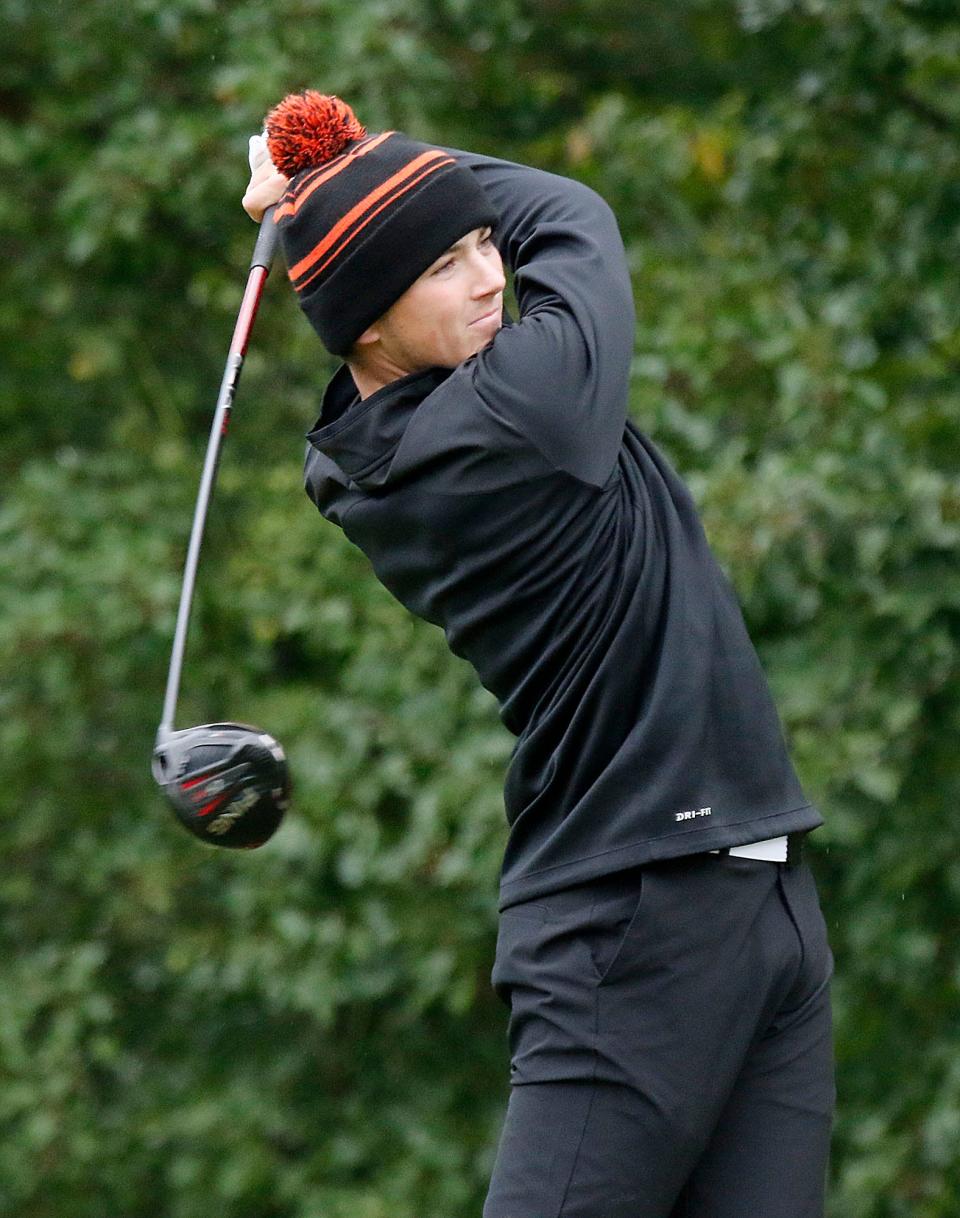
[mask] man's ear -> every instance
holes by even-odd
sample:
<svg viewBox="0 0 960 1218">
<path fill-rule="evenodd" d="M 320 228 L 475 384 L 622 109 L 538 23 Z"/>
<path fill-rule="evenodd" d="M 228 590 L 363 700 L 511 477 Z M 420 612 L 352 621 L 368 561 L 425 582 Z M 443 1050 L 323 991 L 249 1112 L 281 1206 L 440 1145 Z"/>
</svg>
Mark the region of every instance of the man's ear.
<svg viewBox="0 0 960 1218">
<path fill-rule="evenodd" d="M 380 336 L 376 322 L 363 332 L 355 341 L 355 346 L 358 347 L 368 346 L 380 340 Z"/>
</svg>

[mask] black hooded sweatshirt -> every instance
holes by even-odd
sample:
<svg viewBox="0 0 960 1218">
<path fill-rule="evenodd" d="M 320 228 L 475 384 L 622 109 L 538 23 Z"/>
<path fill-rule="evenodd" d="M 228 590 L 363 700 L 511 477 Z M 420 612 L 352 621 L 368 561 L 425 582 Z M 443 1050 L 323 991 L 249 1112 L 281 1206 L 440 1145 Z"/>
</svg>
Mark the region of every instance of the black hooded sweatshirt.
<svg viewBox="0 0 960 1218">
<path fill-rule="evenodd" d="M 788 758 L 778 717 L 733 592 L 708 548 L 691 496 L 668 462 L 625 416 L 635 323 L 624 249 L 612 211 L 584 185 L 523 166 L 458 151 L 486 189 L 501 219 L 494 238 L 513 277 L 520 319 L 502 328 L 488 347 L 453 370 L 432 369 L 409 375 L 361 401 L 346 367 L 334 375 L 307 447 L 306 488 L 312 500 L 368 557 L 378 578 L 411 612 L 443 628 L 451 650 L 468 661 L 499 702 L 503 723 L 517 738 L 504 787 L 509 836 L 501 877 L 500 908 L 635 865 L 813 828 L 822 820 L 805 798 Z"/>
</svg>

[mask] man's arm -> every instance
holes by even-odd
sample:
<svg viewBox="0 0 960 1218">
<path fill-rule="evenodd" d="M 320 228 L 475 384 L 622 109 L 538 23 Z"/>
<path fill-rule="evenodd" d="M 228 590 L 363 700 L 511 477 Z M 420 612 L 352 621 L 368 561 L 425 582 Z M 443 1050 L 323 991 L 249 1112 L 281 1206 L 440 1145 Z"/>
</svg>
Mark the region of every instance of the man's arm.
<svg viewBox="0 0 960 1218">
<path fill-rule="evenodd" d="M 502 218 L 496 236 L 505 263 L 511 268 L 520 312 L 519 324 L 503 329 L 475 361 L 475 386 L 490 408 L 513 422 L 557 466 L 594 485 L 603 486 L 612 471 L 622 439 L 635 328 L 633 298 L 622 241 L 611 209 L 597 194 L 579 182 L 524 166 L 460 151 L 454 154 L 473 170 Z"/>
</svg>

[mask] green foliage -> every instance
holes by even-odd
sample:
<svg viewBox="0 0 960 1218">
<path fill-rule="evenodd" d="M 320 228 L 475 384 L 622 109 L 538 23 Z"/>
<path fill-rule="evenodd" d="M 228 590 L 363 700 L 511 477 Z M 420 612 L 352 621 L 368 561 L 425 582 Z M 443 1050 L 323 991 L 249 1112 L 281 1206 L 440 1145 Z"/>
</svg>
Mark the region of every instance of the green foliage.
<svg viewBox="0 0 960 1218">
<path fill-rule="evenodd" d="M 688 477 L 766 664 L 804 782 L 827 816 L 814 861 L 834 944 L 840 1102 L 831 1186 L 832 1218 L 952 1218 L 960 1204 L 957 914 L 960 691 L 960 430 L 957 423 L 960 356 L 960 17 L 946 0 L 705 0 L 637 5 L 615 0 L 385 0 L 216 5 L 206 0 L 26 4 L 0 0 L 12 52 L 0 63 L 0 214 L 7 240 L 0 308 L 3 503 L 0 507 L 0 842 L 0 1215 L 149 1218 L 444 1218 L 478 1213 L 506 1093 L 505 1017 L 488 987 L 503 829 L 499 787 L 511 743 L 488 697 L 434 629 L 410 619 L 376 584 L 366 564 L 301 496 L 302 441 L 330 366 L 279 280 L 270 286 L 244 374 L 206 540 L 180 713 L 183 723 L 229 716 L 262 724 L 286 744 L 296 780 L 296 808 L 272 843 L 252 855 L 217 854 L 183 835 L 159 802 L 148 771 L 202 450 L 254 230 L 240 211 L 247 135 L 286 90 L 312 84 L 350 97 L 367 123 L 532 160 L 595 185 L 618 211 L 633 269 L 639 316 L 632 411 Z"/>
</svg>

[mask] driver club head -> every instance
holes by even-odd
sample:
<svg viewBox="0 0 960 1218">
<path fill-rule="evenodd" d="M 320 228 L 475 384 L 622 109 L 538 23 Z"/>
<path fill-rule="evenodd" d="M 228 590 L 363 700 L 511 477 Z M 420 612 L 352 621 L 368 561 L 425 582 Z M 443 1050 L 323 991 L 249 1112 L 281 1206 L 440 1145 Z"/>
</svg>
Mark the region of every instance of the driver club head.
<svg viewBox="0 0 960 1218">
<path fill-rule="evenodd" d="M 207 844 L 232 848 L 252 848 L 262 845 L 275 833 L 289 804 L 291 784 L 284 750 L 272 736 L 251 725 L 230 722 L 208 724 L 166 733 L 157 741 L 152 760 L 152 773 L 184 827 Z"/>
</svg>

